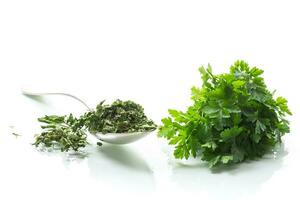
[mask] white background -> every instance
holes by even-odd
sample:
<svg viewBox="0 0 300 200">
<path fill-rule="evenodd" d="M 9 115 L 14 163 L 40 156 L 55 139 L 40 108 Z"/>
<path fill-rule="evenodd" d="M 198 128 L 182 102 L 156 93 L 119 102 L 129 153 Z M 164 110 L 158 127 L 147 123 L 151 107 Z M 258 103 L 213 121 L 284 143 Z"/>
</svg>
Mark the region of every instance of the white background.
<svg viewBox="0 0 300 200">
<path fill-rule="evenodd" d="M 221 1 L 159 0 L 144 1 L 140 0 L 79 1 L 75 0 L 29 1 L 0 0 L 0 199 L 61 199 L 160 198 L 177 199 L 181 198 L 214 199 L 299 199 L 300 158 L 299 135 L 299 73 L 300 31 L 299 26 L 300 8 L 296 1 L 232 0 Z M 83 98 L 92 107 L 102 100 L 131 99 L 143 105 L 148 116 L 160 124 L 160 119 L 166 116 L 168 108 L 184 109 L 191 103 L 189 99 L 191 86 L 201 84 L 198 66 L 210 63 L 216 73 L 226 72 L 228 68 L 236 59 L 245 59 L 250 65 L 259 67 L 265 70 L 264 76 L 270 89 L 277 89 L 277 93 L 287 98 L 294 115 L 291 119 L 291 134 L 284 137 L 285 145 L 277 156 L 269 155 L 261 160 L 240 164 L 229 170 L 213 172 L 197 160 L 179 161 L 172 158 L 172 147 L 168 146 L 166 141 L 157 138 L 155 133 L 133 144 L 122 146 L 105 145 L 101 148 L 96 147 L 94 138 L 90 138 L 92 145 L 85 150 L 86 154 L 79 156 L 49 152 L 40 152 L 31 146 L 34 134 L 40 132 L 36 118 L 45 114 L 65 114 L 72 112 L 78 114 L 84 112 L 85 108 L 73 100 L 65 97 L 47 97 L 38 102 L 21 95 L 21 89 L 50 92 L 68 92 Z M 15 132 L 23 135 L 17 138 L 10 133 Z"/>
</svg>

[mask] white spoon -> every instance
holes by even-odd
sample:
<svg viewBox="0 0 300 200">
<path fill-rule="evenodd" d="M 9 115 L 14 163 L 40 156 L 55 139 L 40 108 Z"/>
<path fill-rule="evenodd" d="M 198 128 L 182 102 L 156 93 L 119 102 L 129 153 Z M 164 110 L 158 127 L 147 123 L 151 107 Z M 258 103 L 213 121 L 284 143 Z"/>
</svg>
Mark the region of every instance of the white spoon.
<svg viewBox="0 0 300 200">
<path fill-rule="evenodd" d="M 123 133 L 104 133 L 106 134 L 100 133 L 90 133 L 93 135 L 98 139 L 104 142 L 114 144 L 126 144 L 134 142 L 146 136 L 152 132 L 154 131 L 149 131 L 151 132 L 143 132 Z M 61 95 L 70 97 L 80 102 L 81 103 L 90 111 L 92 110 L 84 101 L 73 95 L 65 93 L 51 93 L 53 92 L 45 93 L 33 92 L 22 90 L 22 93 L 27 96 L 30 97 L 36 96 L 53 95 Z"/>
</svg>

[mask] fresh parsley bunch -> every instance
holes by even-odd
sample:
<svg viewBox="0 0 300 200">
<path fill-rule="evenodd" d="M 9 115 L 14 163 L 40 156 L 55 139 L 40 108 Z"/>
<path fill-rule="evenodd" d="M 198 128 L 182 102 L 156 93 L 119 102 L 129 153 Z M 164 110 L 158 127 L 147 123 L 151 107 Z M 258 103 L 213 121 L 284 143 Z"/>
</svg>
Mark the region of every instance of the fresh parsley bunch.
<svg viewBox="0 0 300 200">
<path fill-rule="evenodd" d="M 254 67 L 250 67 L 245 61 L 236 61 L 230 68 L 230 72 L 218 75 L 214 75 L 210 65 L 206 69 L 200 66 L 199 70 L 202 76 L 203 83 L 201 88 L 192 87 L 192 99 L 194 104 L 188 108 L 186 112 L 174 110 L 169 110 L 170 117 L 162 119 L 163 124 L 159 129 L 158 136 L 169 139 L 169 144 L 175 145 L 174 156 L 181 159 L 184 158 L 188 159 L 191 155 L 195 157 L 199 156 L 203 161 L 207 161 L 210 167 L 242 162 L 248 159 L 253 159 L 261 157 L 275 146 L 276 144 L 281 143 L 281 138 L 284 134 L 289 132 L 289 123 L 285 117 L 292 114 L 287 105 L 287 100 L 282 97 L 274 98 L 274 93 L 269 92 L 262 76 L 263 70 Z"/>
</svg>

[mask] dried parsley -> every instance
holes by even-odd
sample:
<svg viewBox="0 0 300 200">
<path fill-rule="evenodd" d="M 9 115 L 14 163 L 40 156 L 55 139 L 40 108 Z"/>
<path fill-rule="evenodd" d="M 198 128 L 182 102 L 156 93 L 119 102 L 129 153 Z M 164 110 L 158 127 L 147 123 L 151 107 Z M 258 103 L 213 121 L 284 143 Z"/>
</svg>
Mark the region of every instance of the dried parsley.
<svg viewBox="0 0 300 200">
<path fill-rule="evenodd" d="M 95 132 L 108 133 L 122 133 L 141 132 L 145 132 L 152 131 L 156 129 L 156 125 L 153 121 L 148 119 L 144 113 L 144 110 L 142 106 L 131 101 L 125 101 L 117 100 L 110 105 L 104 104 L 104 101 L 97 105 L 96 110 L 91 112 L 86 113 L 83 117 L 85 122 L 85 124 L 89 131 L 93 133 Z"/>
<path fill-rule="evenodd" d="M 174 110 L 169 110 L 170 117 L 162 119 L 163 124 L 159 129 L 159 136 L 169 139 L 169 144 L 175 145 L 174 156 L 179 159 L 199 156 L 203 161 L 207 161 L 210 167 L 242 162 L 248 159 L 253 159 L 261 157 L 277 144 L 281 143 L 281 138 L 284 134 L 289 132 L 289 123 L 284 116 L 292 114 L 287 105 L 287 100 L 282 97 L 274 98 L 274 94 L 269 91 L 266 86 L 262 77 L 263 70 L 254 67 L 250 67 L 245 61 L 236 61 L 230 68 L 230 72 L 218 75 L 214 75 L 210 66 L 206 69 L 203 67 L 199 68 L 202 78 L 203 83 L 201 88 L 192 87 L 192 99 L 194 104 L 188 108 L 185 112 Z"/>
<path fill-rule="evenodd" d="M 51 147 L 56 146 L 60 147 L 61 151 L 68 151 L 71 149 L 75 151 L 87 145 L 87 136 L 86 132 L 87 130 L 93 133 L 100 132 L 104 134 L 107 133 L 120 133 L 143 132 L 153 131 L 157 127 L 154 122 L 146 117 L 142 106 L 131 101 L 125 101 L 117 100 L 110 105 L 104 103 L 103 101 L 99 103 L 94 111 L 90 111 L 78 118 L 75 117 L 71 114 L 67 116 L 58 116 L 54 115 L 50 116 L 46 116 L 38 119 L 38 121 L 44 123 L 41 127 L 44 131 L 36 137 L 34 145 L 38 146 L 42 144 L 46 147 Z M 103 144 L 99 142 L 97 143 L 100 147 Z"/>
</svg>

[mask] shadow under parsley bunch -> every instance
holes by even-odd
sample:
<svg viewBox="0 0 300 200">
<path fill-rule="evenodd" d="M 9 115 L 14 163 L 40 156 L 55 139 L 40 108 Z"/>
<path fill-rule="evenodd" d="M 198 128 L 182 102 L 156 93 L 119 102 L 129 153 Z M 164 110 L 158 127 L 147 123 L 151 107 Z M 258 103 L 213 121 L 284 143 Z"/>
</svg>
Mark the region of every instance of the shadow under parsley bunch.
<svg viewBox="0 0 300 200">
<path fill-rule="evenodd" d="M 281 142 L 281 138 L 284 134 L 289 132 L 289 123 L 285 117 L 292 114 L 287 105 L 287 101 L 284 97 L 273 98 L 274 94 L 268 90 L 261 75 L 263 74 L 263 70 L 253 67 L 249 67 L 247 63 L 243 61 L 236 61 L 230 68 L 230 72 L 217 75 L 213 75 L 210 64 L 207 69 L 200 67 L 199 70 L 202 76 L 203 83 L 201 88 L 192 87 L 192 99 L 194 104 L 188 108 L 186 112 L 174 110 L 169 110 L 170 117 L 162 119 L 163 125 L 159 127 L 159 131 L 158 136 L 169 139 L 169 144 L 175 145 L 174 156 L 181 159 L 184 158 L 188 159 L 191 155 L 195 157 L 199 156 L 203 161 L 207 161 L 210 167 L 242 162 L 248 159 L 254 159 L 262 156 Z"/>
<path fill-rule="evenodd" d="M 50 115 L 39 118 L 38 121 L 44 123 L 41 126 L 43 132 L 36 136 L 34 145 L 37 147 L 43 145 L 48 148 L 51 148 L 55 146 L 59 147 L 63 151 L 69 151 L 70 149 L 77 151 L 88 144 L 87 139 L 87 131 L 94 133 L 100 132 L 104 134 L 107 133 L 117 133 L 115 134 L 138 132 L 149 132 L 155 130 L 157 126 L 152 120 L 148 119 L 144 113 L 144 110 L 142 106 L 132 101 L 125 101 L 117 100 L 110 105 L 104 104 L 104 100 L 98 104 L 95 110 L 86 112 L 85 114 L 78 118 L 75 117 L 71 114 L 64 116 Z M 99 141 L 98 145 L 102 145 Z"/>
</svg>

